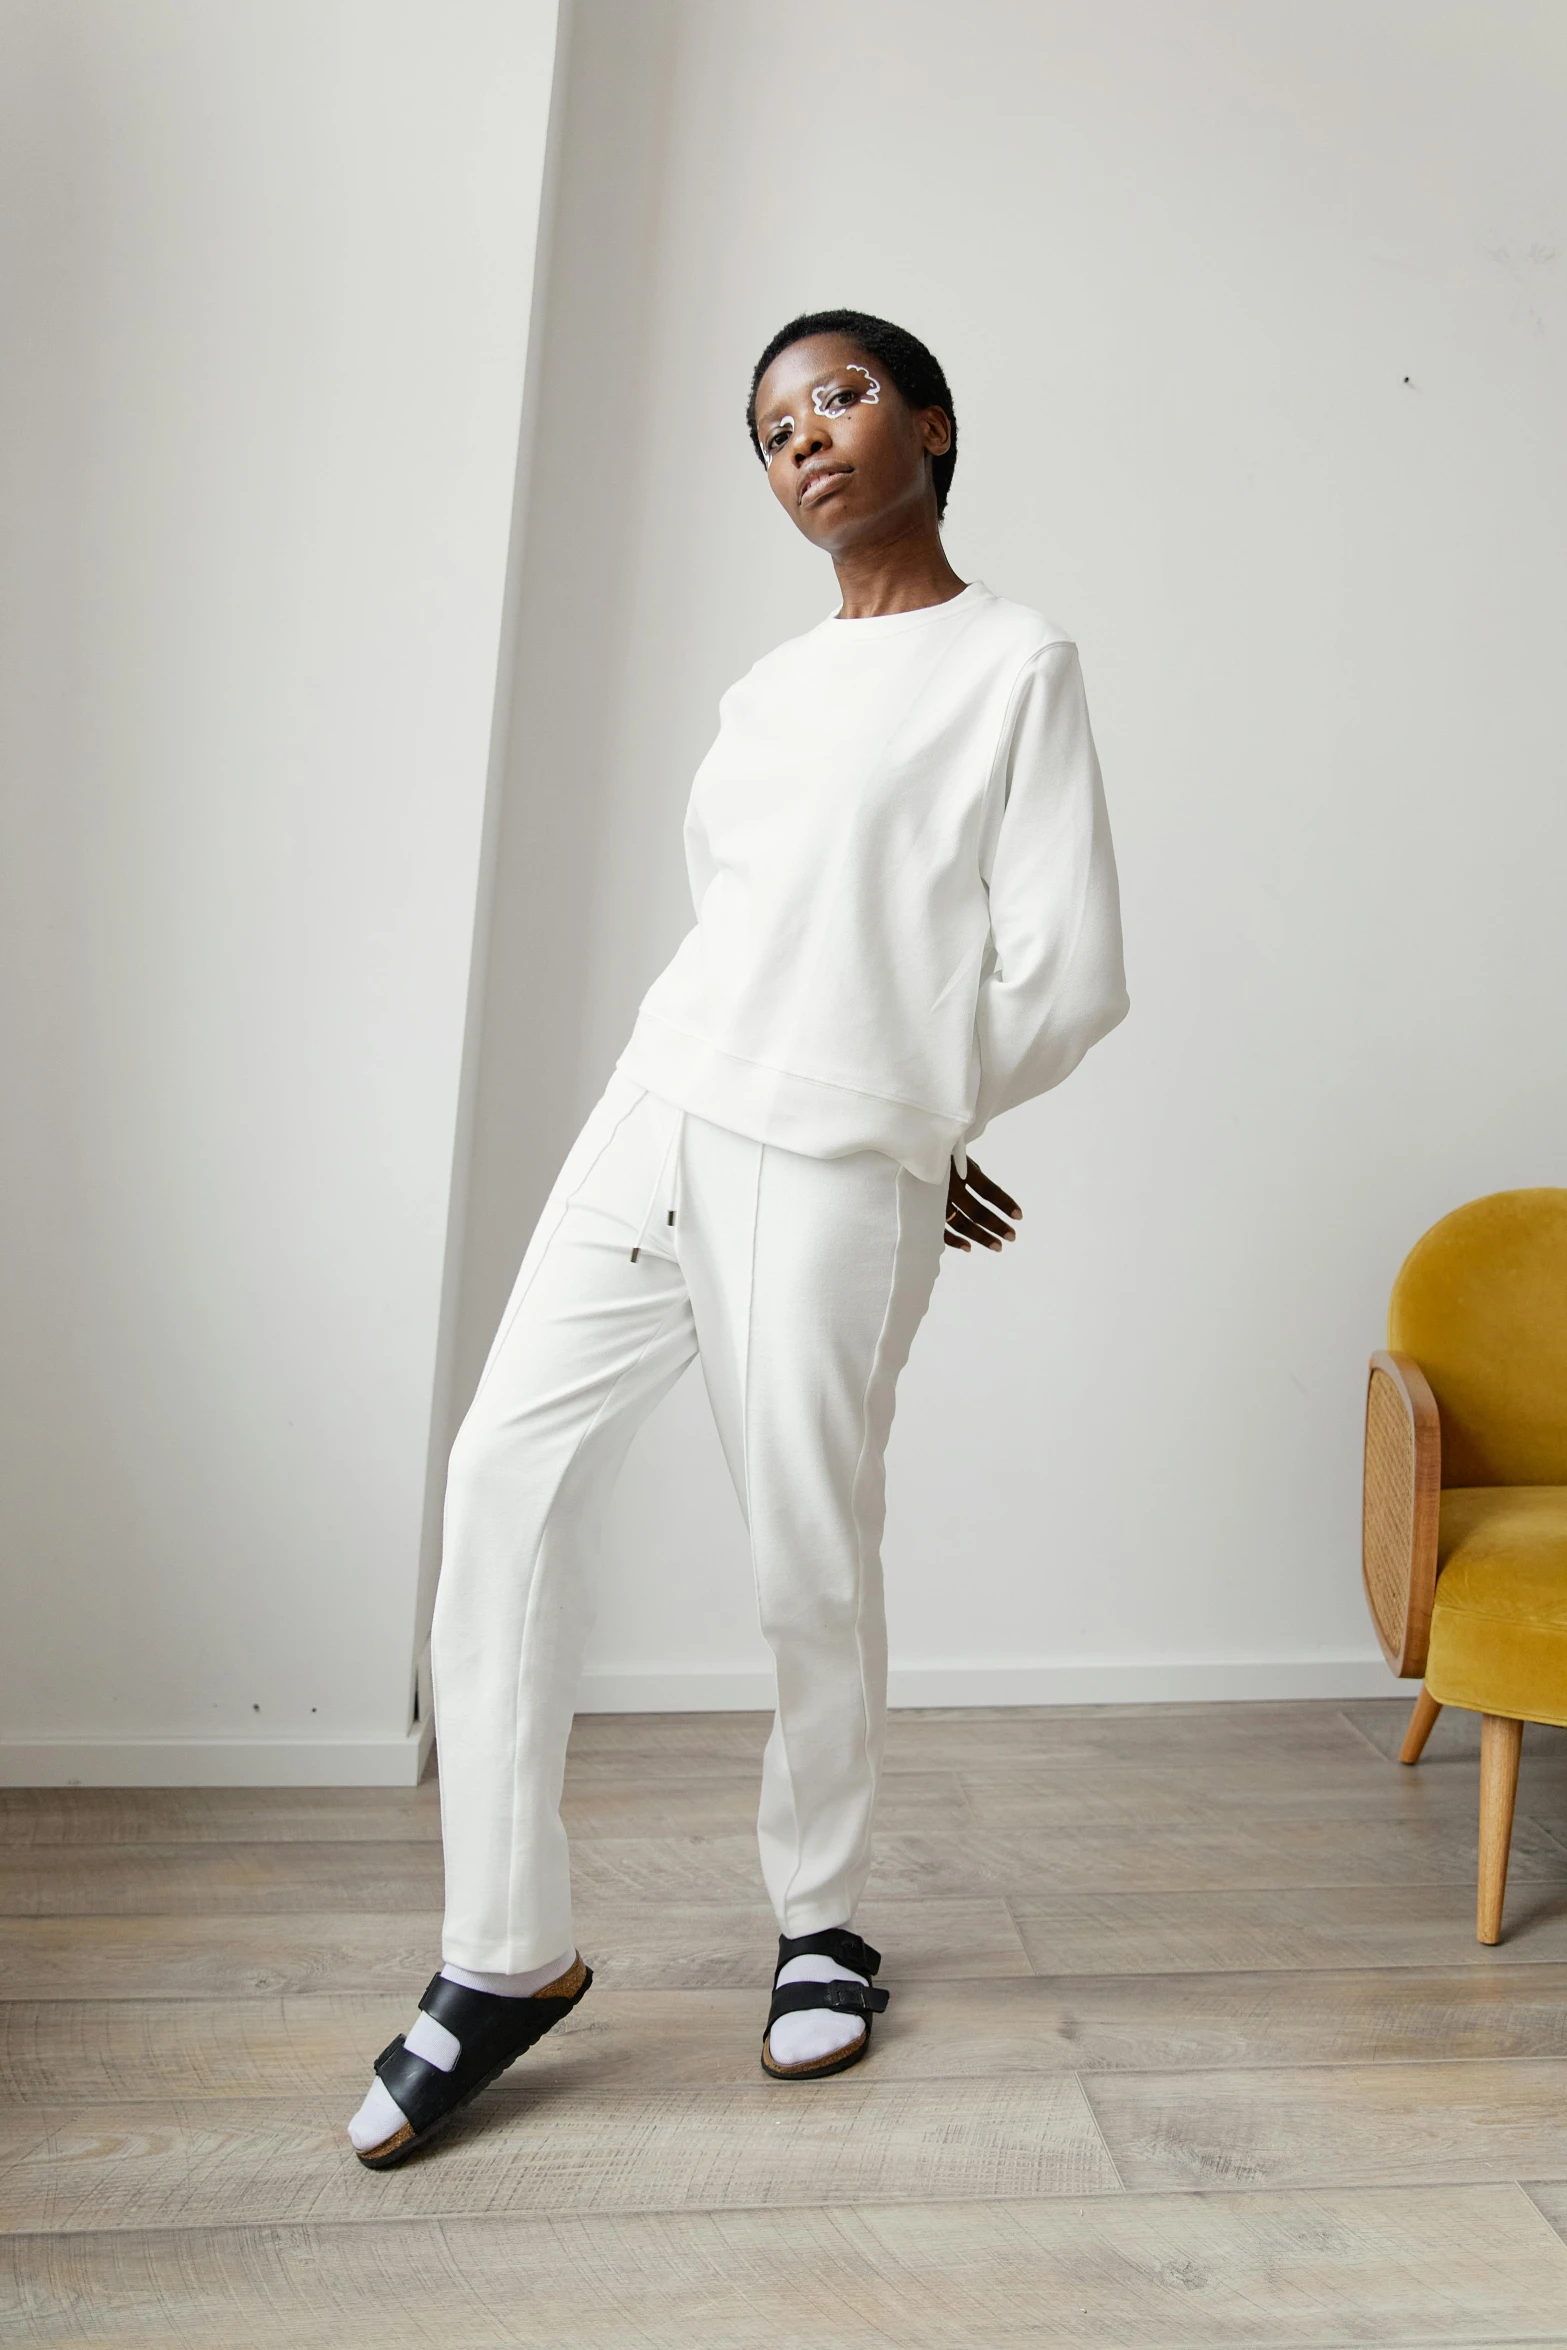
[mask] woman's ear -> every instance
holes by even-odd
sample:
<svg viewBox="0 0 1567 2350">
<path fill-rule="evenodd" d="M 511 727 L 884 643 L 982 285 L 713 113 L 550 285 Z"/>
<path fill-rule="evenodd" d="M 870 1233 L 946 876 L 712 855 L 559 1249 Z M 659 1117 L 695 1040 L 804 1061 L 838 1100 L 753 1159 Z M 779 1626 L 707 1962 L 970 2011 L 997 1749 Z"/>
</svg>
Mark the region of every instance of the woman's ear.
<svg viewBox="0 0 1567 2350">
<path fill-rule="evenodd" d="M 921 434 L 923 447 L 928 455 L 937 456 L 945 454 L 952 443 L 952 425 L 947 413 L 938 407 L 931 407 L 921 411 Z"/>
</svg>

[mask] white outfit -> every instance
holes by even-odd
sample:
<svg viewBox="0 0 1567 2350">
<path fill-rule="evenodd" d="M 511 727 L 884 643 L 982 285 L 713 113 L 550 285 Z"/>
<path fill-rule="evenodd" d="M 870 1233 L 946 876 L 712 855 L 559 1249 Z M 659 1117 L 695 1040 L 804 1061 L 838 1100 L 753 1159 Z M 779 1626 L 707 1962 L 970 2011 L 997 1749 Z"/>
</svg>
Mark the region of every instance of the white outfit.
<svg viewBox="0 0 1567 2350">
<path fill-rule="evenodd" d="M 785 1933 L 807 1934 L 849 1920 L 866 1875 L 885 1709 L 885 1638 L 879 1546 L 884 1512 L 883 1462 L 898 1375 L 930 1296 L 943 1247 L 946 1183 L 926 1183 L 875 1150 L 825 1160 L 769 1146 L 678 1110 L 617 1072 L 566 1161 L 530 1246 L 450 1466 L 445 1555 L 432 1639 L 446 1864 L 445 1959 L 464 1968 L 507 1974 L 543 1964 L 573 1944 L 566 1840 L 558 1809 L 567 1737 L 591 1614 L 591 1555 L 609 1488 L 637 1426 L 698 1350 L 731 1473 L 749 1524 L 762 1627 L 777 1660 L 778 1712 L 764 1761 L 759 1831 L 764 1879 Z"/>
<path fill-rule="evenodd" d="M 945 604 L 905 615 L 826 623 L 760 662 L 723 700 L 719 737 L 697 776 L 685 832 L 697 924 L 644 1000 L 630 1044 L 552 1191 L 452 1459 L 433 1649 L 447 1874 L 446 1960 L 468 1970 L 506 1975 L 549 1964 L 573 1942 L 560 1786 L 590 1608 L 590 1554 L 609 1487 L 637 1425 L 697 1351 L 750 1532 L 762 1624 L 778 1664 L 778 1713 L 764 1765 L 759 1828 L 764 1879 L 787 1935 L 847 1924 L 865 1878 L 886 1698 L 881 1566 L 884 1455 L 899 1373 L 941 1262 L 949 1160 L 1001 1110 L 1057 1083 L 1125 1012 L 1115 865 L 1075 648 L 1046 621 L 973 585 Z"/>
<path fill-rule="evenodd" d="M 974 583 L 949 602 L 907 614 L 826 623 L 769 654 L 722 698 L 719 736 L 695 777 L 684 833 L 696 924 L 646 997 L 620 1066 L 641 1084 L 711 1121 L 812 1156 L 879 1149 L 925 1180 L 945 1182 L 950 1160 L 1000 1112 L 1057 1084 L 1126 1012 L 1115 861 L 1076 649 L 1057 627 Z"/>
</svg>

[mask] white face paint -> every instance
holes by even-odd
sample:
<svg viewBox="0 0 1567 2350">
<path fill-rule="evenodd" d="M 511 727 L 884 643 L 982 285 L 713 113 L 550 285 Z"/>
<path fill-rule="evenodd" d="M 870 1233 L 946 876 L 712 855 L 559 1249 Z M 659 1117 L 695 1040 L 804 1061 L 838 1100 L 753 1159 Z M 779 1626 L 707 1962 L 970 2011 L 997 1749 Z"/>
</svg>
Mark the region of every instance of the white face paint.
<svg viewBox="0 0 1567 2350">
<path fill-rule="evenodd" d="M 794 416 L 785 416 L 777 420 L 769 437 L 778 444 L 764 453 L 764 463 L 769 467 L 787 444 L 787 436 L 792 435 L 796 428 Z M 846 363 L 842 371 L 861 374 L 866 380 L 866 387 L 860 398 L 867 405 L 879 404 L 880 382 L 869 369 L 858 363 Z M 827 387 L 817 386 L 812 389 L 812 408 L 818 416 L 829 419 L 839 412 L 829 405 L 835 396 Z"/>
<path fill-rule="evenodd" d="M 778 445 L 763 452 L 766 466 L 770 468 L 771 464 L 787 445 L 787 436 L 792 436 L 795 429 L 795 419 L 789 414 L 778 420 L 772 429 L 771 439 L 776 439 Z"/>
<path fill-rule="evenodd" d="M 879 404 L 880 383 L 867 368 L 857 363 L 846 363 L 842 371 L 858 373 L 865 377 L 867 387 L 861 398 L 864 404 Z M 837 395 L 825 387 L 814 387 L 811 395 L 815 414 L 828 418 L 838 413 L 831 404 Z"/>
</svg>

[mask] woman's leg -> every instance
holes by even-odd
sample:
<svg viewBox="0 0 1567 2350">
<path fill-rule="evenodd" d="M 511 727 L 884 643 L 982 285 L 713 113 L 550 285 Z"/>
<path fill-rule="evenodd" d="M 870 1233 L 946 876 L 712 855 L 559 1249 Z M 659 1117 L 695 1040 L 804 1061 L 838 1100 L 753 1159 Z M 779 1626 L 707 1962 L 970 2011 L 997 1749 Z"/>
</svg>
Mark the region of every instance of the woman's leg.
<svg viewBox="0 0 1567 2350">
<path fill-rule="evenodd" d="M 558 1811 L 564 1758 L 592 1606 L 592 1565 L 605 1500 L 636 1426 L 689 1361 L 696 1342 L 686 1288 L 655 1198 L 672 1172 L 677 1113 L 618 1079 L 588 1121 L 547 1204 L 451 1459 L 444 1553 L 432 1640 L 447 1896 L 442 1968 L 407 2036 L 382 2054 L 370 2093 L 348 2127 L 356 2151 L 375 2168 L 397 2162 L 574 2004 L 590 1980 L 574 1952 L 566 1839 Z"/>
<path fill-rule="evenodd" d="M 501 1976 L 533 1969 L 573 1949 L 567 1845 L 559 1809 L 564 1760 L 593 1606 L 593 1573 L 605 1503 L 636 1428 L 692 1358 L 696 1342 L 685 1282 L 662 1211 L 639 1238 L 654 1191 L 669 1178 L 678 1113 L 644 1093 L 596 1138 L 589 1120 L 587 1166 L 569 1164 L 543 1219 L 450 1460 L 442 1570 L 431 1638 L 446 1880 L 443 1959 L 464 1970 Z"/>
<path fill-rule="evenodd" d="M 898 1378 L 932 1291 L 942 1249 L 946 1189 L 919 1181 L 878 1152 L 825 1161 L 755 1144 L 690 1118 L 685 1133 L 681 1250 L 713 1406 L 750 1529 L 762 1626 L 777 1661 L 778 1709 L 764 1764 L 759 1836 L 764 1875 L 784 1934 L 793 1938 L 849 1923 L 867 1874 L 885 1714 L 886 1650 L 880 1548 L 884 1516 L 884 1460 Z"/>
</svg>

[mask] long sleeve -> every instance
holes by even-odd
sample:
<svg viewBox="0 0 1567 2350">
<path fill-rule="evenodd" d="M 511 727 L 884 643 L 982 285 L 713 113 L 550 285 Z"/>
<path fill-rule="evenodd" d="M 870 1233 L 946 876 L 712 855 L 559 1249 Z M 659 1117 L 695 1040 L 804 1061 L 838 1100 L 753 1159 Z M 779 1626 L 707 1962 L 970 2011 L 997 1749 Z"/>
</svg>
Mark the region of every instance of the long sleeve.
<svg viewBox="0 0 1567 2350">
<path fill-rule="evenodd" d="M 1002 742 L 993 815 L 982 868 L 989 895 L 991 950 L 976 1009 L 981 1083 L 968 1140 L 1006 1109 L 1056 1086 L 1129 1009 L 1124 977 L 1118 885 L 1108 817 L 1076 648 L 1063 640 L 1043 649 L 1027 664 L 1015 692 Z"/>
</svg>

